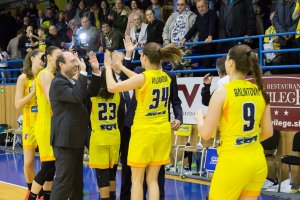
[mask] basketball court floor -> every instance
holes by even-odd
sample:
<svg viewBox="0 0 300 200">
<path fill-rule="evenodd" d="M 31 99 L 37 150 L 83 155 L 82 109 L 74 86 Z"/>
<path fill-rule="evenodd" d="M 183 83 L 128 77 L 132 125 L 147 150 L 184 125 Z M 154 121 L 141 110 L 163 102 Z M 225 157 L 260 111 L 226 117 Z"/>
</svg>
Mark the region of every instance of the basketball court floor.
<svg viewBox="0 0 300 200">
<path fill-rule="evenodd" d="M 1 151 L 0 149 L 0 200 L 23 200 L 26 192 L 26 184 L 23 173 L 23 154 Z M 189 182 L 184 182 L 179 178 L 175 178 L 179 180 L 176 180 L 168 178 L 167 177 L 165 185 L 166 200 L 204 200 L 207 196 L 209 190 L 209 186 L 201 184 L 197 181 Z M 85 164 L 84 169 L 84 200 L 96 200 L 100 199 L 98 194 L 94 170 L 90 169 Z M 120 170 L 117 173 L 117 199 L 119 199 L 120 189 Z M 282 200 L 278 198 L 274 198 L 266 196 L 261 196 L 258 200 Z M 35 164 L 36 172 L 39 168 L 39 159 L 37 156 L 35 160 Z"/>
</svg>

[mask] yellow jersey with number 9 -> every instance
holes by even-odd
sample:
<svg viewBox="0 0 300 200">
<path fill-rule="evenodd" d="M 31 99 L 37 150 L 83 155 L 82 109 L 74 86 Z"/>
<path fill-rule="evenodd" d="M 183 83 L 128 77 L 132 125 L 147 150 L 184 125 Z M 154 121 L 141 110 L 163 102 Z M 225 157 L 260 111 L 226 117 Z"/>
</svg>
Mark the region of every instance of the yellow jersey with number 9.
<svg viewBox="0 0 300 200">
<path fill-rule="evenodd" d="M 105 99 L 99 96 L 91 98 L 92 106 L 91 114 L 90 118 L 92 127 L 92 138 L 97 141 L 94 143 L 101 145 L 116 145 L 120 144 L 120 133 L 118 127 L 118 117 L 117 119 L 118 110 L 120 102 L 120 95 L 119 93 L 115 93 L 112 99 Z"/>
<path fill-rule="evenodd" d="M 134 119 L 134 124 L 139 125 L 156 123 L 163 122 L 168 122 L 168 106 L 169 102 L 170 90 L 171 78 L 164 71 L 160 70 L 148 70 L 142 73 L 145 77 L 145 81 L 144 85 L 140 88 L 136 89 L 136 94 L 137 106 Z"/>
<path fill-rule="evenodd" d="M 25 106 L 23 110 L 23 120 L 22 127 L 23 133 L 28 133 L 29 130 L 34 127 L 35 122 L 37 114 L 37 102 L 36 95 L 34 95 L 31 99 Z M 25 85 L 24 96 L 26 96 L 31 92 L 33 80 L 26 78 Z"/>
<path fill-rule="evenodd" d="M 220 136 L 221 144 L 218 150 L 220 152 L 230 150 L 234 150 L 249 145 L 256 143 L 259 143 L 260 126 L 260 122 L 265 109 L 266 104 L 261 91 L 260 91 L 256 85 L 246 80 L 234 80 L 224 85 L 226 89 L 226 98 L 222 110 L 221 119 L 219 124 L 220 132 L 221 132 Z"/>
</svg>

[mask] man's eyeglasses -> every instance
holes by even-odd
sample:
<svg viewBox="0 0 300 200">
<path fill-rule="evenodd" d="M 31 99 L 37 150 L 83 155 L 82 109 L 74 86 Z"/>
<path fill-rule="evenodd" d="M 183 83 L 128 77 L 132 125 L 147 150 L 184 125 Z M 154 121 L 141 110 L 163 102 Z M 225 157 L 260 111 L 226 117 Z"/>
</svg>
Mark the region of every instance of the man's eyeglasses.
<svg viewBox="0 0 300 200">
<path fill-rule="evenodd" d="M 182 4 L 178 3 L 177 6 L 185 6 L 185 4 Z"/>
</svg>

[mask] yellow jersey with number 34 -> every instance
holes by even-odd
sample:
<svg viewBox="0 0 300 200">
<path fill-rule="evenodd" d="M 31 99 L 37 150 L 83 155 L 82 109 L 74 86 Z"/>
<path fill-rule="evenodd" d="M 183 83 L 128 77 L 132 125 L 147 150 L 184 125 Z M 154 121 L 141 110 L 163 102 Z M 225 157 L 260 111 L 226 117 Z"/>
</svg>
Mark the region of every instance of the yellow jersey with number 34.
<svg viewBox="0 0 300 200">
<path fill-rule="evenodd" d="M 139 125 L 153 123 L 168 122 L 168 107 L 170 94 L 170 90 L 171 78 L 164 71 L 160 70 L 148 70 L 142 73 L 145 77 L 145 81 L 144 85 L 140 88 L 136 89 L 136 94 L 137 106 L 134 119 L 134 124 Z"/>
<path fill-rule="evenodd" d="M 259 143 L 260 126 L 260 122 L 265 109 L 266 104 L 261 91 L 260 91 L 256 85 L 246 80 L 234 80 L 224 85 L 226 89 L 226 98 L 222 110 L 221 119 L 219 125 L 220 130 L 221 134 L 220 141 L 221 139 L 221 144 L 218 150 L 220 152 L 230 150 L 234 150 L 242 147 L 246 145 L 250 145 L 255 143 Z"/>
<path fill-rule="evenodd" d="M 92 106 L 91 114 L 90 118 L 92 127 L 92 138 L 97 141 L 94 143 L 101 145 L 116 145 L 120 144 L 120 134 L 118 126 L 118 119 L 117 115 L 120 102 L 120 95 L 119 93 L 115 93 L 112 99 L 105 99 L 99 96 L 91 98 Z"/>
</svg>

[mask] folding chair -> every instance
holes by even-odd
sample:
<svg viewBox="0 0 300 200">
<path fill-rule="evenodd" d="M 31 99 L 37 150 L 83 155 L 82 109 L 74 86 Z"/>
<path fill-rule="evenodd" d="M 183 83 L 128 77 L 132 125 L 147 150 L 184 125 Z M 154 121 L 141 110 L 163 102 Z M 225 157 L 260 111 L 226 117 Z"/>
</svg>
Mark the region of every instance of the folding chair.
<svg viewBox="0 0 300 200">
<path fill-rule="evenodd" d="M 299 166 L 300 166 L 300 156 L 297 156 L 297 152 L 300 152 L 300 132 L 297 132 L 294 136 L 293 141 L 292 152 L 293 150 L 293 155 L 286 155 L 281 158 L 281 162 L 279 170 L 279 181 L 278 192 L 280 192 L 281 186 L 281 169 L 283 164 L 287 164 L 289 167 L 289 172 L 290 184 L 292 183 L 292 179 L 291 168 L 292 165 Z"/>
<path fill-rule="evenodd" d="M 204 148 L 202 144 L 202 139 L 199 133 L 198 132 L 199 141 L 197 145 L 195 146 L 186 146 L 182 148 L 179 149 L 182 151 L 182 161 L 181 159 L 182 165 L 180 171 L 180 176 L 183 178 L 184 157 L 184 153 L 186 152 L 201 153 L 202 153 L 201 158 L 200 166 L 200 170 L 199 172 L 201 175 L 203 163 L 203 154 Z"/>
<path fill-rule="evenodd" d="M 178 171 L 177 170 L 178 152 L 179 149 L 182 148 L 186 147 L 186 144 L 189 143 L 190 143 L 192 129 L 192 125 L 188 124 L 182 124 L 177 131 L 174 132 L 175 138 L 173 146 L 172 146 L 175 150 L 175 155 L 174 168 L 174 172 Z M 183 137 L 187 138 L 187 142 L 182 144 L 178 144 L 178 139 L 179 137 Z"/>
</svg>

